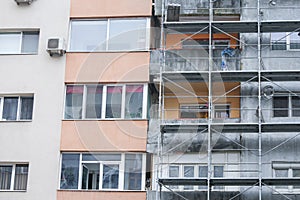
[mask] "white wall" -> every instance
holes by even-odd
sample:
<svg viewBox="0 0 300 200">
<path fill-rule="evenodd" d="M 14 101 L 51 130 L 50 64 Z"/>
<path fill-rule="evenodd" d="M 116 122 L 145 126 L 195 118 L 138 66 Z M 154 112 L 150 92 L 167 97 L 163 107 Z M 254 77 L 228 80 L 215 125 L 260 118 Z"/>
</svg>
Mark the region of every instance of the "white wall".
<svg viewBox="0 0 300 200">
<path fill-rule="evenodd" d="M 64 77 L 65 57 L 51 58 L 46 51 L 47 38 L 52 37 L 62 37 L 67 38 L 68 32 L 69 0 L 53 0 L 49 1 L 41 0 L 36 0 L 29 6 L 19 6 L 12 0 L 1 1 L 0 12 L 0 29 L 15 29 L 40 28 L 40 34 L 38 55 L 0 55 L 0 94 L 34 93 L 34 103 L 33 118 L 32 122 L 0 122 L 0 162 L 29 162 L 29 176 L 27 192 L 0 192 L 0 200 L 20 200 L 52 200 L 56 199 L 56 190 L 58 187 L 60 131 L 62 112 L 64 85 Z"/>
</svg>

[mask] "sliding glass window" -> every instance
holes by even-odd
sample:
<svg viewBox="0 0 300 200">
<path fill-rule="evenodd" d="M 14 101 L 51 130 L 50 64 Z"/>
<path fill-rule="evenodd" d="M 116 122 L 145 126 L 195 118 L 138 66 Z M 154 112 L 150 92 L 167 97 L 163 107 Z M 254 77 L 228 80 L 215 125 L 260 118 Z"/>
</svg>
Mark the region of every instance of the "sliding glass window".
<svg viewBox="0 0 300 200">
<path fill-rule="evenodd" d="M 73 52 L 110 51 L 143 51 L 148 50 L 148 39 L 149 41 L 148 27 L 150 27 L 149 19 L 145 18 L 131 18 L 121 19 L 115 18 L 117 19 L 85 20 L 72 20 L 71 23 L 69 50 Z"/>
</svg>

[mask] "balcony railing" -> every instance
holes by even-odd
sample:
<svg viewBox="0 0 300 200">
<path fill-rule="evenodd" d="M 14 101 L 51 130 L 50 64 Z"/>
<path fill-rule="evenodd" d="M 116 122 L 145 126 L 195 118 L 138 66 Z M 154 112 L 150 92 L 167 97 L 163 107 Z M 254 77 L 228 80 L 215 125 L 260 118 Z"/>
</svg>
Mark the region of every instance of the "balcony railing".
<svg viewBox="0 0 300 200">
<path fill-rule="evenodd" d="M 168 0 L 166 4 L 167 6 L 168 14 L 171 15 L 175 13 L 176 15 L 185 16 L 205 16 L 209 15 L 209 8 L 210 0 Z M 236 0 L 230 0 L 224 1 L 220 0 L 216 0 L 213 4 L 213 11 L 214 15 L 239 15 L 240 13 L 241 4 L 240 1 Z M 155 11 L 156 15 L 160 15 L 161 13 L 161 7 L 162 3 L 161 0 L 156 0 L 155 3 L 155 7 L 156 7 Z"/>
<path fill-rule="evenodd" d="M 187 49 L 183 49 L 179 50 L 170 50 L 166 51 L 165 58 L 165 65 L 163 68 L 164 71 L 208 71 L 209 67 L 209 58 L 207 50 Z M 226 71 L 224 70 L 233 71 L 240 70 L 240 53 L 238 49 L 232 54 L 230 55 L 222 53 L 223 50 L 218 49 L 213 51 L 213 71 Z M 156 51 L 151 53 L 151 72 L 159 72 L 159 60 L 162 52 Z"/>
<path fill-rule="evenodd" d="M 163 71 L 168 72 L 193 72 L 197 71 L 201 72 L 208 71 L 209 67 L 209 56 L 207 50 L 197 49 L 181 49 L 179 50 L 167 50 L 165 54 L 165 59 L 163 66 Z M 258 63 L 258 59 L 255 51 L 246 48 L 242 51 L 236 48 L 234 55 L 221 54 L 225 50 L 215 49 L 213 51 L 213 57 L 212 55 L 213 62 L 212 71 L 251 71 L 259 69 Z M 268 49 L 262 51 L 261 63 L 261 71 L 281 71 L 282 69 L 294 71 L 298 71 L 300 67 L 300 62 L 299 51 L 291 51 L 286 50 L 276 51 L 271 51 Z M 151 52 L 151 58 L 150 73 L 153 74 L 158 73 L 160 69 L 160 61 L 163 52 L 157 50 Z M 224 61 L 226 62 L 224 65 Z"/>
</svg>

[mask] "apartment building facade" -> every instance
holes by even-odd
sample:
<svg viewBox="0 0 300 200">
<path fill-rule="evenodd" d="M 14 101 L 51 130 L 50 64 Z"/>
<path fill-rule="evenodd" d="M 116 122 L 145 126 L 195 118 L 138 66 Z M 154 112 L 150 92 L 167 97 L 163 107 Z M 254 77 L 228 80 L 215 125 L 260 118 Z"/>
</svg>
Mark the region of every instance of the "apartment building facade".
<svg viewBox="0 0 300 200">
<path fill-rule="evenodd" d="M 299 199 L 300 173 L 299 146 L 299 94 L 300 5 L 297 0 L 228 0 L 87 0 L 53 1 L 49 2 L 38 0 L 6 0 L 0 10 L 0 130 L 0 199 L 55 199 L 59 200 L 104 199 L 250 199 Z"/>
<path fill-rule="evenodd" d="M 104 198 L 113 199 L 146 199 L 145 183 L 146 177 L 147 114 L 150 52 L 150 20 L 152 13 L 152 2 L 148 1 L 63 1 L 46 1 L 6 1 L 1 12 L 1 28 L 1 98 L 1 118 L 0 199 L 72 199 Z"/>
<path fill-rule="evenodd" d="M 57 195 L 57 199 L 146 199 L 145 183 L 146 177 L 146 149 L 148 125 L 147 120 L 147 113 L 150 54 L 149 50 L 150 36 L 150 22 L 152 7 L 152 3 L 147 0 L 114 1 L 108 0 L 102 1 L 92 0 L 86 1 L 72 0 L 70 18 L 69 45 L 66 55 L 66 71 L 64 80 L 66 87 L 64 109 L 64 117 L 62 121 L 61 142 L 60 150 L 62 155 L 61 164 L 60 186 Z"/>
</svg>

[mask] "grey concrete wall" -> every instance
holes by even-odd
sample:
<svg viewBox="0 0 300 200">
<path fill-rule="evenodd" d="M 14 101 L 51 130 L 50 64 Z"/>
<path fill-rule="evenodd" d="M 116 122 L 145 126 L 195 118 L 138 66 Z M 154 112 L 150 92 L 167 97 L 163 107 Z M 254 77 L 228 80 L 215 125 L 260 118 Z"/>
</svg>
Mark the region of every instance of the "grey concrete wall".
<svg viewBox="0 0 300 200">
<path fill-rule="evenodd" d="M 297 0 L 274 0 L 275 3 L 276 1 L 276 5 L 271 5 L 270 6 L 269 1 L 265 1 L 261 0 L 260 3 L 260 11 L 262 19 L 263 20 L 286 20 L 299 19 L 300 15 L 300 2 Z M 241 12 L 241 20 L 249 21 L 250 20 L 257 20 L 257 1 L 249 0 L 241 0 L 241 7 L 243 8 Z"/>
</svg>

